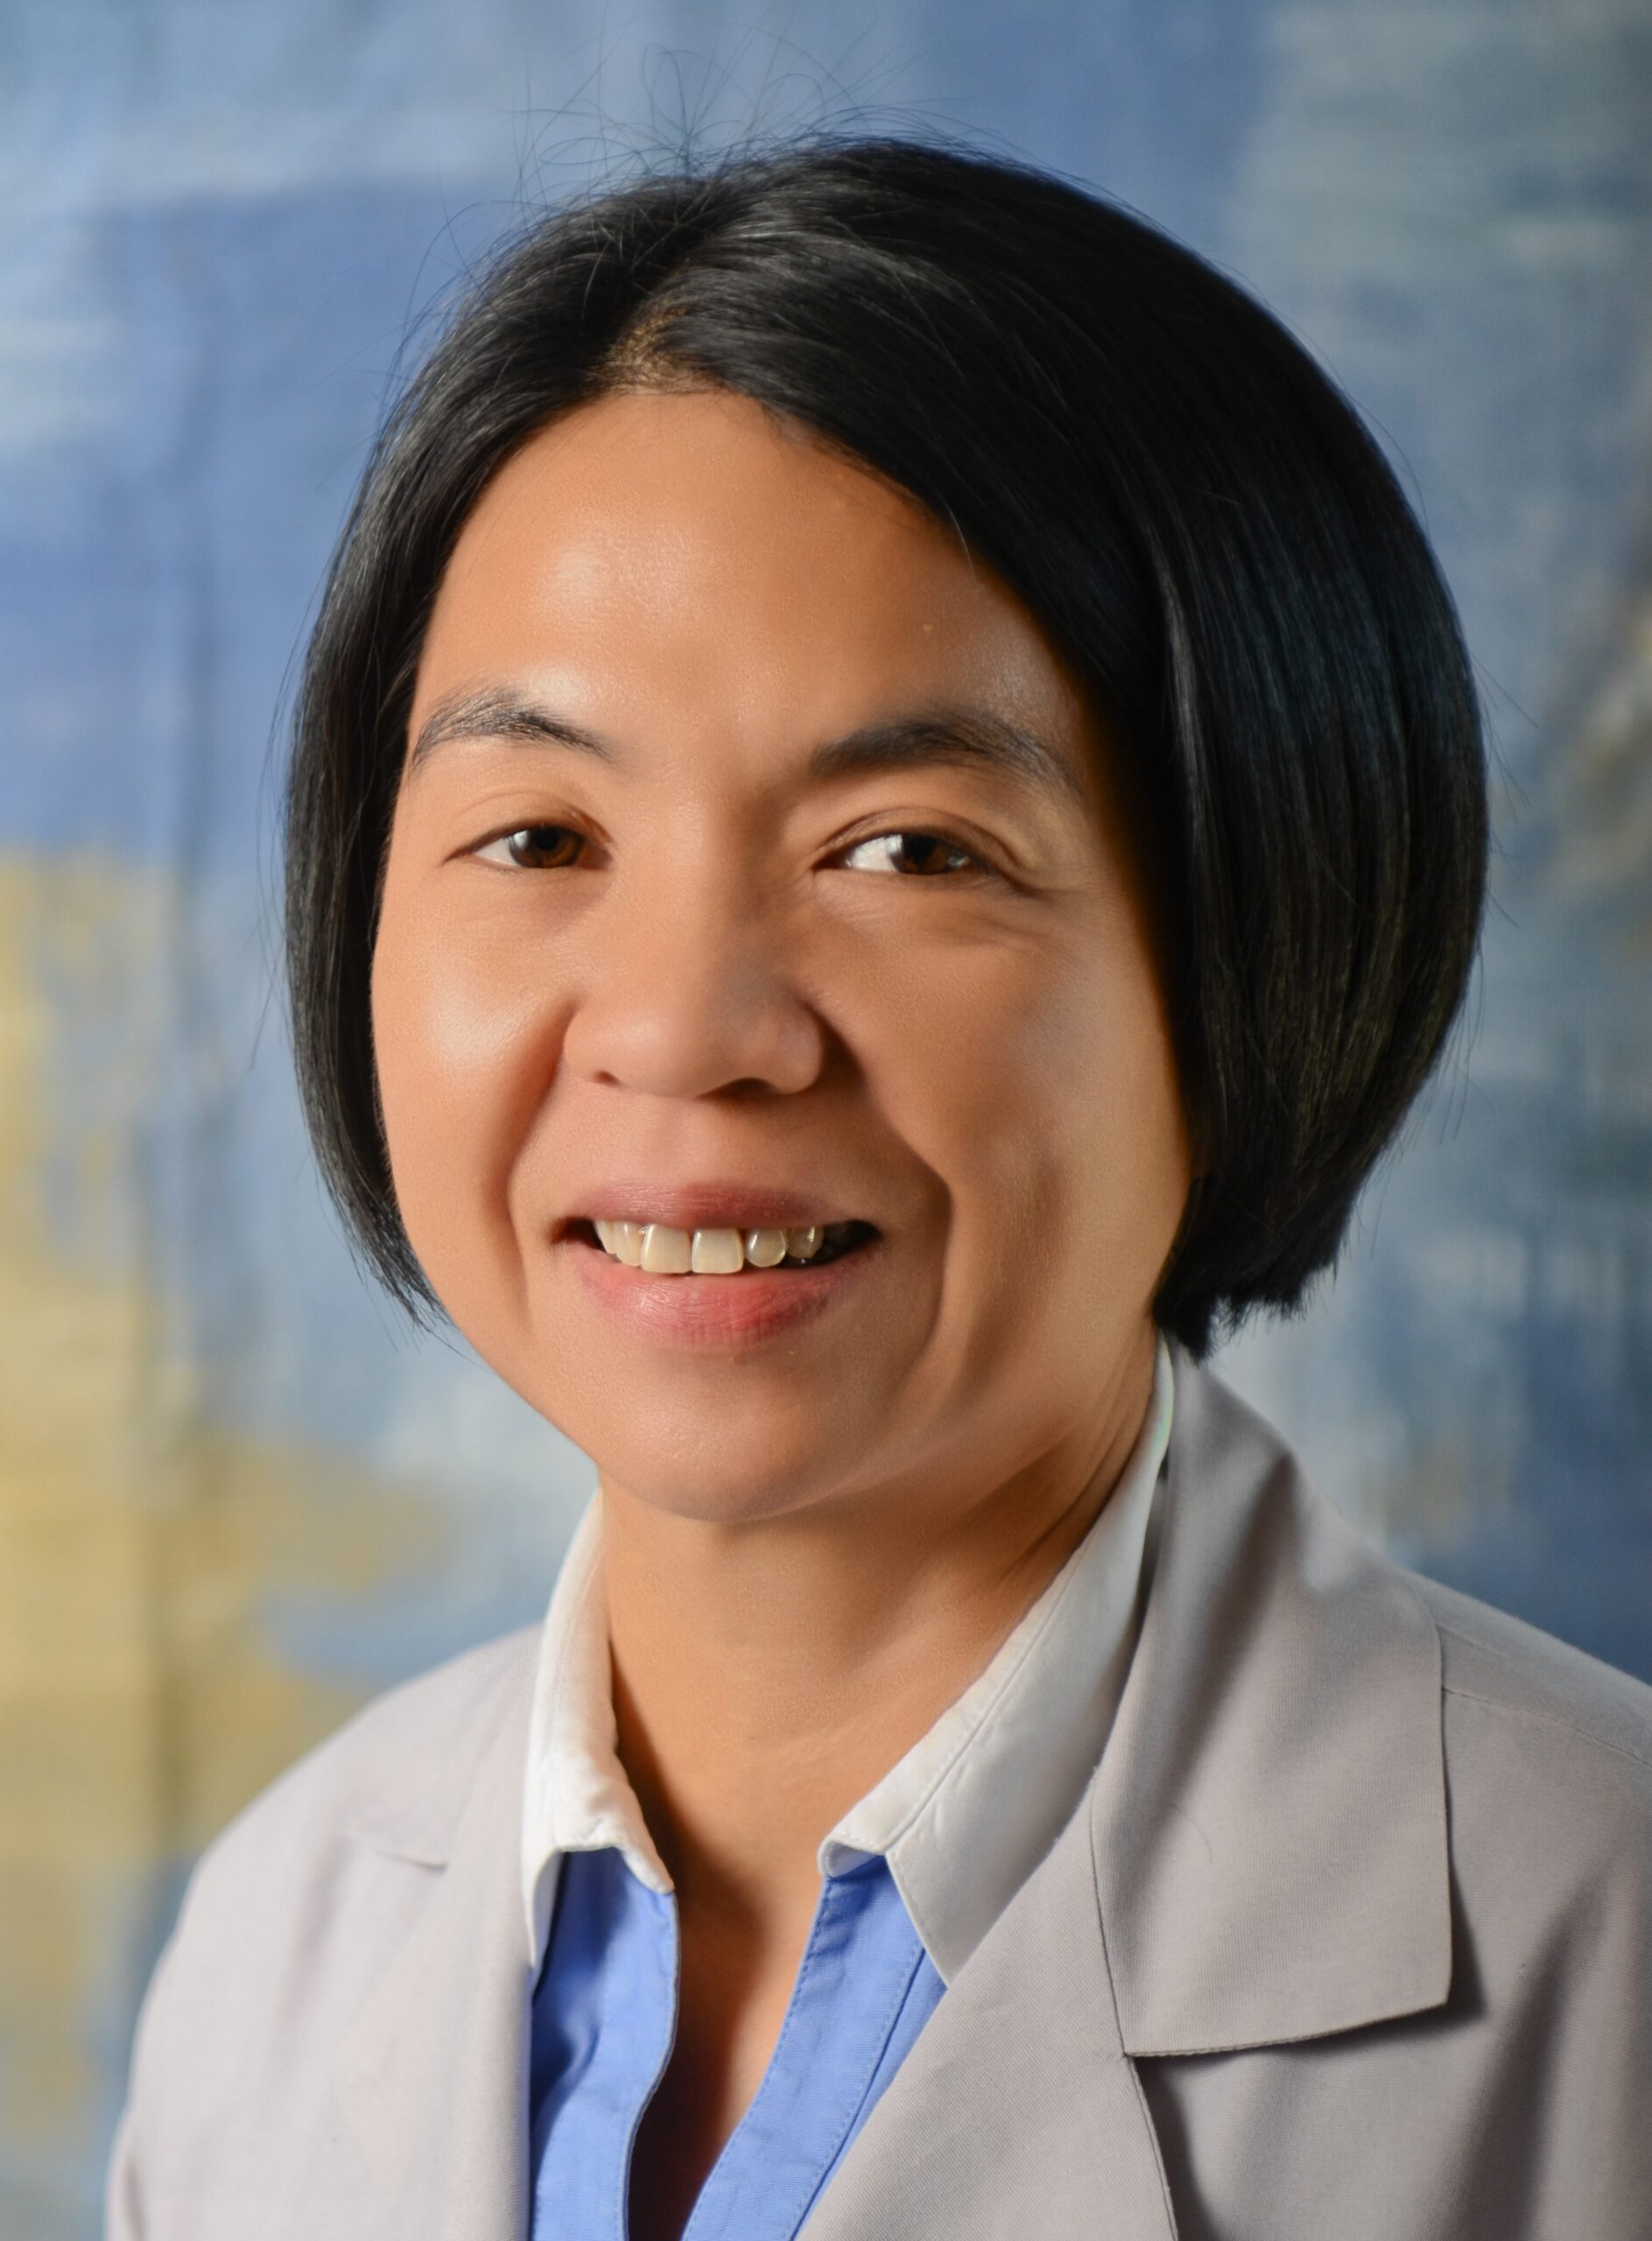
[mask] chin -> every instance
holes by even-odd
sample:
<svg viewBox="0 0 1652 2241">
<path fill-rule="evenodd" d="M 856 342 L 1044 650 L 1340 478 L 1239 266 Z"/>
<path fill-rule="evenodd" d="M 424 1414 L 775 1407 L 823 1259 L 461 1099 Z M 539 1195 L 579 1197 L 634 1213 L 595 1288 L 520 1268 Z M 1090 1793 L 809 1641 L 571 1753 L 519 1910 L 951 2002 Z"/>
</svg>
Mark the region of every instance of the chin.
<svg viewBox="0 0 1652 2241">
<path fill-rule="evenodd" d="M 579 1442 L 595 1464 L 603 1484 L 651 1510 L 703 1523 L 729 1526 L 753 1523 L 800 1511 L 828 1496 L 844 1484 L 847 1460 L 834 1435 L 841 1416 L 816 1423 L 760 1428 L 749 1413 L 742 1425 L 721 1422 L 709 1428 L 704 1409 L 674 1411 L 664 1405 L 642 1425 L 634 1417 L 619 1437 L 603 1437 L 615 1428 L 589 1426 Z"/>
</svg>

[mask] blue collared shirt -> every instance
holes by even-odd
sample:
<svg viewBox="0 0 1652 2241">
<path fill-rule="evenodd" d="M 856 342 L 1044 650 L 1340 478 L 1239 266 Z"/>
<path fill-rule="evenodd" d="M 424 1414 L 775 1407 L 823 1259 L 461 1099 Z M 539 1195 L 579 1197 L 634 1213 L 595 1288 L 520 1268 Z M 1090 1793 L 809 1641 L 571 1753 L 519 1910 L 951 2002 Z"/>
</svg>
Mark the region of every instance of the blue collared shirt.
<svg viewBox="0 0 1652 2241">
<path fill-rule="evenodd" d="M 944 1989 L 882 1858 L 873 1856 L 846 1872 L 826 1875 L 777 2041 L 758 2090 L 706 2181 L 684 2232 L 684 2241 L 791 2241 L 941 1997 Z M 676 2022 L 678 1961 L 676 1901 L 635 1876 L 617 1847 L 567 1854 L 561 1865 L 547 1955 L 533 2002 L 531 2084 L 531 2241 L 626 2241 L 630 2157 L 638 2124 L 670 2055 Z"/>
</svg>

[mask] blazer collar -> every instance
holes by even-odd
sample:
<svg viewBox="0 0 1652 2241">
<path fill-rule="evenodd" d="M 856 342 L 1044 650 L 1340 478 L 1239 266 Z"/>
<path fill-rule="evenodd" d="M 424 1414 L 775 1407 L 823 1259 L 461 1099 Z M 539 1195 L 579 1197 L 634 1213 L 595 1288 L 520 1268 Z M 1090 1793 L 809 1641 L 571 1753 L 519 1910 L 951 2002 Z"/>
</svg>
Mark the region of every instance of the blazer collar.
<svg viewBox="0 0 1652 2241">
<path fill-rule="evenodd" d="M 1130 1675 L 1089 1800 L 1097 1897 L 1124 2050 L 1136 2055 L 1206 2053 L 1304 2039 L 1419 2012 L 1447 1999 L 1452 1964 L 1438 1633 L 1407 1575 L 1369 1549 L 1310 1483 L 1283 1442 L 1220 1381 L 1177 1352 L 1176 1409 L 1152 1577 Z"/>
</svg>

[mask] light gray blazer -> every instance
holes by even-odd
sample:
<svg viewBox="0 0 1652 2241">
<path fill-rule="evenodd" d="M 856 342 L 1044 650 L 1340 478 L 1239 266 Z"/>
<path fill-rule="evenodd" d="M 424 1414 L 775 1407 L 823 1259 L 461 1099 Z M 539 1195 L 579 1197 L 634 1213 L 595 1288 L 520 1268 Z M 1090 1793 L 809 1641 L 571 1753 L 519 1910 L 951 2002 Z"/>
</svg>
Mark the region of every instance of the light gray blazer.
<svg viewBox="0 0 1652 2241">
<path fill-rule="evenodd" d="M 1652 1690 L 1374 1555 L 1309 1484 L 1277 1437 L 1182 1355 L 1160 1540 L 1139 1643 L 1111 1739 L 1074 1817 L 958 1977 L 807 2221 L 807 2241 L 1646 2241 L 1652 2234 Z M 259 1798 L 205 1856 L 147 1996 L 109 2184 L 110 2241 L 522 2241 L 526 2232 L 528 1977 L 517 1853 L 534 1630 L 491 1643 L 383 1697 Z"/>
</svg>

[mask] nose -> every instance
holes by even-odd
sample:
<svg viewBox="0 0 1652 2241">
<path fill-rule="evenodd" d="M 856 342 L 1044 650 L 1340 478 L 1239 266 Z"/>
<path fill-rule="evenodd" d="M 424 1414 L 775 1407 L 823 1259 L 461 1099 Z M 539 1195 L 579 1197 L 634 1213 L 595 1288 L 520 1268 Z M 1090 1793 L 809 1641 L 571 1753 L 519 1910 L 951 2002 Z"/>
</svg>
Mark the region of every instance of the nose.
<svg viewBox="0 0 1652 2241">
<path fill-rule="evenodd" d="M 592 1080 L 666 1098 L 704 1097 L 740 1086 L 795 1094 L 817 1080 L 825 1059 L 826 1029 L 819 1015 L 801 994 L 790 970 L 787 940 L 771 917 L 738 893 L 705 891 L 680 880 L 659 879 L 648 892 L 615 893 L 595 924 L 581 998 L 565 1024 L 562 1065 Z"/>
</svg>

